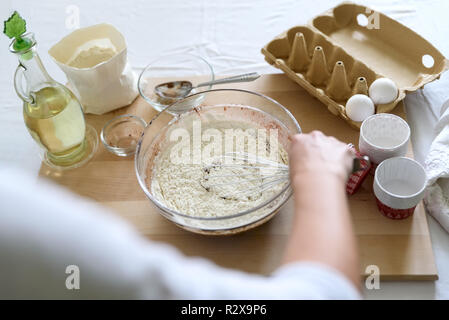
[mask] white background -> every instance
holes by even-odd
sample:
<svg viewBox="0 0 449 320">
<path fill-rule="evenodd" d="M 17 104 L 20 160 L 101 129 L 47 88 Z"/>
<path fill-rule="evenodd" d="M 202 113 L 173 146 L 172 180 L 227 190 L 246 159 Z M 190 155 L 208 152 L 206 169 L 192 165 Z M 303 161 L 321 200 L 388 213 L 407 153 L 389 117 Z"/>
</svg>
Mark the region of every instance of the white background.
<svg viewBox="0 0 449 320">
<path fill-rule="evenodd" d="M 139 70 L 161 54 L 192 51 L 206 58 L 213 66 L 216 73 L 227 75 L 253 71 L 264 73 L 279 72 L 267 64 L 260 53 L 261 47 L 278 34 L 295 25 L 307 23 L 312 17 L 338 4 L 341 1 L 323 0 L 259 0 L 196 0 L 143 0 L 125 1 L 103 0 L 40 0 L 0 0 L 0 19 L 5 20 L 13 10 L 18 10 L 27 21 L 28 29 L 36 34 L 40 55 L 48 71 L 56 80 L 65 83 L 65 77 L 48 55 L 47 50 L 70 31 L 69 10 L 79 10 L 81 27 L 103 22 L 113 23 L 124 35 L 128 44 L 128 56 L 133 67 Z M 37 148 L 27 132 L 23 123 L 21 103 L 15 94 L 13 86 L 13 74 L 17 64 L 16 57 L 8 52 L 9 39 L 0 35 L 0 166 L 17 166 L 36 175 L 40 166 L 40 161 L 37 155 Z M 358 1 L 386 14 L 416 31 L 438 48 L 445 56 L 449 58 L 449 1 L 445 0 L 378 0 L 374 1 Z M 436 282 L 400 282 L 381 283 L 381 290 L 365 291 L 366 298 L 422 298 L 426 299 L 439 298 L 449 299 L 449 236 L 433 219 L 429 218 L 433 245 L 440 277 Z M 449 75 L 443 75 L 440 80 L 428 85 L 423 89 L 406 97 L 407 114 L 412 128 L 412 138 L 417 159 L 422 162 L 433 138 L 433 130 L 441 105 L 449 96 Z"/>
</svg>

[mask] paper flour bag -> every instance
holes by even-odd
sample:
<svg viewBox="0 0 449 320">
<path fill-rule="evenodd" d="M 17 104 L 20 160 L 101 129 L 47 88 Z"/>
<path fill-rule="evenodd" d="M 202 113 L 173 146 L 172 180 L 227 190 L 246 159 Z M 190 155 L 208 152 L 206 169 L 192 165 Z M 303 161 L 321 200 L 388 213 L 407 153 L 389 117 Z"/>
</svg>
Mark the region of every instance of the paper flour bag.
<svg viewBox="0 0 449 320">
<path fill-rule="evenodd" d="M 109 24 L 99 24 L 76 30 L 61 40 L 50 49 L 49 53 L 68 78 L 69 86 L 80 101 L 84 108 L 85 113 L 102 114 L 129 104 L 137 97 L 137 76 L 132 70 L 127 58 L 127 46 L 124 37 L 116 28 Z"/>
</svg>

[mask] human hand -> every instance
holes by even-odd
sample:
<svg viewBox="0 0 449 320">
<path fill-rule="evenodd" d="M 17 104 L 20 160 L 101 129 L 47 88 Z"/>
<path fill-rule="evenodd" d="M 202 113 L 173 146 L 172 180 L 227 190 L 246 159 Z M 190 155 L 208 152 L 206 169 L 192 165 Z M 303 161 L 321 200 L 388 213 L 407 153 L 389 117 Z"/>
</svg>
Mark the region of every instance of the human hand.
<svg viewBox="0 0 449 320">
<path fill-rule="evenodd" d="M 354 150 L 344 143 L 333 137 L 325 136 L 321 131 L 314 131 L 308 134 L 298 134 L 293 137 L 290 147 L 289 156 L 290 174 L 292 181 L 298 176 L 305 173 L 328 173 L 336 176 L 345 182 L 352 169 L 354 156 Z"/>
</svg>

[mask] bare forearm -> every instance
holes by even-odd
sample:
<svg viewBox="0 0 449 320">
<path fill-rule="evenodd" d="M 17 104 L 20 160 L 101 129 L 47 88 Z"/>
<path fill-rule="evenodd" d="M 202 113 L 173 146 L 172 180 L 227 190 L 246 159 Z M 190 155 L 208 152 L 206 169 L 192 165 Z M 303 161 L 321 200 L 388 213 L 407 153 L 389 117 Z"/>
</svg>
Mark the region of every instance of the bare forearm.
<svg viewBox="0 0 449 320">
<path fill-rule="evenodd" d="M 299 261 L 316 261 L 330 266 L 341 272 L 358 287 L 359 281 L 358 259 L 354 234 L 345 193 L 344 184 L 338 176 L 331 174 L 323 174 L 319 177 L 314 172 L 304 172 L 292 179 L 296 212 L 293 228 L 286 250 L 284 263 Z"/>
</svg>

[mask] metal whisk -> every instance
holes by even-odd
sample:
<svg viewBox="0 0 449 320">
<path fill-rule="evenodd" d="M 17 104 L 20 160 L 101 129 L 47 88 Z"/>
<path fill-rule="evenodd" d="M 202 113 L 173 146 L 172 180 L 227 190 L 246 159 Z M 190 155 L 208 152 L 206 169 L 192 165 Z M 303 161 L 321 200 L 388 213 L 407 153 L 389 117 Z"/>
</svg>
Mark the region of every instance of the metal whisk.
<svg viewBox="0 0 449 320">
<path fill-rule="evenodd" d="M 215 193 L 224 199 L 247 201 L 252 200 L 256 200 L 261 197 L 263 192 L 279 192 L 289 181 L 289 167 L 287 164 L 272 160 L 255 156 L 244 152 L 227 153 L 216 159 L 209 164 L 203 167 L 203 175 L 200 180 L 201 185 L 206 191 Z M 354 159 L 352 172 L 364 170 L 366 166 L 362 166 L 361 161 L 370 162 L 367 156 Z M 352 148 L 352 145 L 347 146 Z"/>
<path fill-rule="evenodd" d="M 289 179 L 289 167 L 285 164 L 267 159 L 258 157 L 245 153 L 236 153 L 234 152 L 225 154 L 218 159 L 203 167 L 203 175 L 200 183 L 206 190 L 214 192 L 224 199 L 243 200 L 255 200 L 260 197 L 263 192 L 271 189 L 275 189 L 279 185 L 286 184 Z"/>
</svg>

